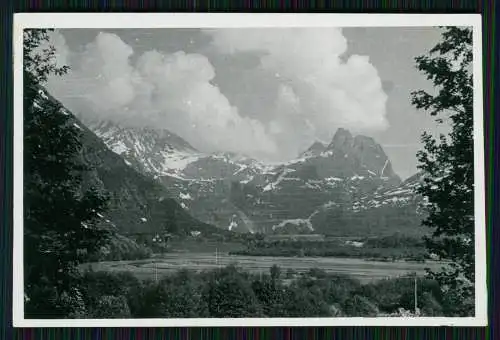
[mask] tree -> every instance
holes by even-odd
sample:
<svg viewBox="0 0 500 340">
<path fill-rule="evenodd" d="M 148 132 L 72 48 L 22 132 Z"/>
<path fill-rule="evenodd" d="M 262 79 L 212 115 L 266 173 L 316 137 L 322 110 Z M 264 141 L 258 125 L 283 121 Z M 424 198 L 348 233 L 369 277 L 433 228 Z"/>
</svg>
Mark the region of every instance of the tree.
<svg viewBox="0 0 500 340">
<path fill-rule="evenodd" d="M 435 95 L 421 90 L 412 93 L 412 103 L 418 109 L 423 109 L 436 117 L 437 123 L 450 122 L 451 131 L 448 135 L 440 134 L 438 139 L 427 133 L 422 134 L 424 149 L 418 152 L 419 168 L 424 172 L 424 182 L 417 191 L 427 199 L 426 208 L 428 214 L 422 224 L 432 229 L 432 236 L 424 238 L 429 251 L 451 262 L 450 267 L 438 272 L 429 271 L 429 275 L 438 281 L 452 301 L 449 306 L 455 306 L 449 313 L 456 315 L 466 315 L 474 310 L 473 284 L 474 280 L 474 207 L 473 130 L 473 88 L 471 67 L 472 59 L 472 29 L 465 27 L 449 27 L 444 29 L 441 41 L 426 55 L 420 56 L 415 59 L 419 70 L 423 72 L 436 88 Z"/>
<path fill-rule="evenodd" d="M 103 195 L 92 188 L 83 191 L 81 173 L 87 169 L 81 157 L 80 127 L 75 126 L 74 118 L 64 112 L 60 104 L 48 97 L 43 87 L 49 76 L 64 74 L 69 69 L 65 66 L 59 68 L 55 62 L 55 49 L 51 47 L 43 48 L 49 41 L 48 30 L 38 29 L 24 30 L 24 170 L 24 276 L 26 300 L 26 317 L 48 318 L 81 315 L 81 311 L 75 311 L 75 305 L 71 302 L 79 299 L 80 274 L 77 265 L 100 248 L 106 240 L 107 233 L 96 226 L 100 215 L 106 207 L 106 200 Z"/>
<path fill-rule="evenodd" d="M 208 317 L 208 307 L 202 296 L 202 286 L 204 282 L 200 280 L 195 276 L 186 271 L 179 271 L 175 275 L 166 277 L 159 282 L 146 282 L 143 286 L 138 289 L 131 291 L 129 295 L 130 307 L 134 317 L 145 318 L 181 318 Z"/>
<path fill-rule="evenodd" d="M 261 277 L 258 276 L 254 277 L 252 284 L 252 289 L 262 308 L 264 315 L 270 317 L 279 317 L 285 314 L 284 306 L 285 298 L 285 288 L 279 279 L 279 272 L 276 272 L 274 275 Z M 272 266 L 271 268 L 280 268 L 277 266 Z"/>
<path fill-rule="evenodd" d="M 299 279 L 286 288 L 285 295 L 282 299 L 284 316 L 295 317 L 326 317 L 331 316 L 332 310 L 328 304 L 320 288 L 313 279 Z"/>
<path fill-rule="evenodd" d="M 343 305 L 343 308 L 346 314 L 351 317 L 375 317 L 380 313 L 376 305 L 365 297 L 358 295 L 354 295 L 346 300 Z"/>
<path fill-rule="evenodd" d="M 420 303 L 422 307 L 422 315 L 427 316 L 441 316 L 442 314 L 442 307 L 437 300 L 432 294 L 431 292 L 426 292 L 422 294 L 422 299 L 421 297 Z"/>
<path fill-rule="evenodd" d="M 207 283 L 204 295 L 208 305 L 210 316 L 215 317 L 230 317 L 234 318 L 241 317 L 255 317 L 261 315 L 262 311 L 257 298 L 251 287 L 251 283 L 235 267 L 231 265 L 218 271 L 213 272 Z"/>
<path fill-rule="evenodd" d="M 129 308 L 126 297 L 123 296 L 105 295 L 100 298 L 101 299 L 97 302 L 97 306 L 93 309 L 91 309 L 90 314 L 92 318 L 126 318 L 130 318 L 131 316 L 130 308 Z"/>
</svg>

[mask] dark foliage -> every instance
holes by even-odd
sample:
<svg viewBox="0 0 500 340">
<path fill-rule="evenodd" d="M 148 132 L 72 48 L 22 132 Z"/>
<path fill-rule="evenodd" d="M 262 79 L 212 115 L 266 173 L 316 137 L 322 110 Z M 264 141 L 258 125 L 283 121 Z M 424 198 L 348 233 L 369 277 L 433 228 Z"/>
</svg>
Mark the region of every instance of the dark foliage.
<svg viewBox="0 0 500 340">
<path fill-rule="evenodd" d="M 208 304 L 210 315 L 214 317 L 255 317 L 261 315 L 260 307 L 256 296 L 252 289 L 251 284 L 239 270 L 233 266 L 229 266 L 220 270 L 213 272 L 209 276 L 207 285 L 203 293 Z"/>
<path fill-rule="evenodd" d="M 139 244 L 133 240 L 124 236 L 117 234 L 112 234 L 108 243 L 100 248 L 98 252 L 89 257 L 89 262 L 106 261 L 137 260 L 144 259 L 152 257 L 153 253 L 152 249 L 143 245 Z"/>
<path fill-rule="evenodd" d="M 59 68 L 54 63 L 54 49 L 50 47 L 43 49 L 48 40 L 48 30 L 37 30 L 24 31 L 24 272 L 26 307 L 26 317 L 49 318 L 58 317 L 62 318 L 81 313 L 81 295 L 79 291 L 80 277 L 77 268 L 78 264 L 86 260 L 106 242 L 107 232 L 97 226 L 98 215 L 106 209 L 106 197 L 92 187 L 82 190 L 82 173 L 88 169 L 80 158 L 81 146 L 79 129 L 73 125 L 68 115 L 63 112 L 60 105 L 49 100 L 40 87 L 50 74 L 60 75 L 67 71 L 67 67 Z"/>
<path fill-rule="evenodd" d="M 163 317 L 182 318 L 205 317 L 209 317 L 208 307 L 202 293 L 203 283 L 190 273 L 185 271 L 181 271 L 171 277 L 167 277 L 158 282 L 148 281 L 133 291 L 129 298 L 130 307 L 135 317 L 147 318 L 148 317 Z"/>
<path fill-rule="evenodd" d="M 424 261 L 427 257 L 427 252 L 421 239 L 413 237 L 403 236 L 399 234 L 395 234 L 391 236 L 360 239 L 358 240 L 363 246 L 356 246 L 337 240 L 303 240 L 289 239 L 285 238 L 276 240 L 267 240 L 262 237 L 255 236 L 246 240 L 247 248 L 242 250 L 236 250 L 231 252 L 231 254 L 240 255 L 263 256 L 296 256 L 301 257 L 305 256 L 318 257 L 339 257 L 372 258 L 390 260 L 398 260 L 403 259 L 407 260 Z"/>
<path fill-rule="evenodd" d="M 155 281 L 140 281 L 130 274 L 118 273 L 86 272 L 82 299 L 88 315 L 79 317 L 101 317 L 115 318 L 128 316 L 136 318 L 260 317 L 366 317 L 397 313 L 399 309 L 414 310 L 414 279 L 410 277 L 384 280 L 364 285 L 349 277 L 328 274 L 318 269 L 313 269 L 306 273 L 284 280 L 276 276 L 278 268 L 270 270 L 269 274 L 257 275 L 248 273 L 234 266 L 227 267 L 199 273 L 183 270 Z M 442 316 L 445 312 L 444 299 L 436 281 L 418 277 L 418 306 L 423 316 Z"/>
<path fill-rule="evenodd" d="M 422 134 L 424 149 L 418 153 L 420 168 L 425 176 L 425 180 L 418 192 L 427 199 L 428 216 L 422 223 L 433 231 L 432 236 L 426 238 L 426 244 L 429 251 L 452 262 L 448 269 L 438 272 L 430 272 L 429 275 L 440 282 L 442 289 L 446 290 L 450 306 L 455 305 L 455 316 L 469 316 L 474 310 L 474 282 L 475 278 L 474 255 L 474 183 L 473 88 L 472 65 L 472 29 L 467 27 L 447 27 L 443 32 L 441 41 L 425 55 L 416 58 L 417 66 L 435 86 L 436 94 L 430 94 L 424 91 L 417 91 L 412 94 L 412 102 L 416 108 L 425 110 L 435 117 L 438 123 L 448 122 L 451 126 L 451 132 L 447 135 L 441 134 L 437 139 L 427 133 Z"/>
</svg>

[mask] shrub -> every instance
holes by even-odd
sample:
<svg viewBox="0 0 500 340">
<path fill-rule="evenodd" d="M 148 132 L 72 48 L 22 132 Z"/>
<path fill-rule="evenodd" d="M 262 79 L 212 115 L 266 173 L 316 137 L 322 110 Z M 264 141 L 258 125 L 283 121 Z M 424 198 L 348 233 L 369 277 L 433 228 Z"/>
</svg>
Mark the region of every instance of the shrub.
<svg viewBox="0 0 500 340">
<path fill-rule="evenodd" d="M 204 294 L 204 298 L 208 306 L 210 315 L 214 317 L 255 317 L 262 314 L 262 310 L 257 298 L 254 293 L 250 284 L 240 272 L 234 266 L 230 266 L 213 272 L 207 284 Z"/>
<path fill-rule="evenodd" d="M 346 300 L 343 306 L 343 309 L 348 316 L 355 317 L 374 317 L 378 315 L 379 311 L 376 305 L 365 297 L 358 295 L 354 295 L 354 296 Z"/>
<path fill-rule="evenodd" d="M 96 318 L 130 318 L 131 316 L 130 310 L 127 301 L 126 297 L 121 295 L 117 296 L 109 295 L 105 295 L 100 297 L 95 307 L 90 310 L 91 317 Z"/>
<path fill-rule="evenodd" d="M 326 302 L 324 296 L 319 288 L 314 286 L 305 287 L 295 284 L 293 284 L 286 289 L 285 293 L 283 309 L 284 315 L 281 316 L 296 317 L 324 317 L 331 316 L 332 311 L 330 307 Z"/>
</svg>

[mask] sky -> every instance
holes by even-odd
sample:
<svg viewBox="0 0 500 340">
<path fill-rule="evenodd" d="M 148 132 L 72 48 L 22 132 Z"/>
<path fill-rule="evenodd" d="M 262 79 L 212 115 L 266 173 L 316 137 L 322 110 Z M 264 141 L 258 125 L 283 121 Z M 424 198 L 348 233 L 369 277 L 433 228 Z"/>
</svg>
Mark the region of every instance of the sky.
<svg viewBox="0 0 500 340">
<path fill-rule="evenodd" d="M 295 158 L 315 141 L 329 142 L 338 128 L 345 128 L 356 134 L 371 136 L 384 147 L 396 171 L 403 179 L 417 172 L 416 152 L 421 149 L 420 136 L 424 130 L 434 133 L 441 129 L 429 115 L 412 107 L 410 103 L 410 91 L 421 89 L 432 91 L 431 83 L 416 69 L 414 58 L 429 51 L 440 39 L 441 29 L 432 27 L 384 28 L 355 28 L 300 28 L 176 29 L 171 28 L 106 30 L 92 29 L 57 30 L 51 37 L 51 42 L 57 49 L 57 64 L 70 66 L 71 70 L 66 76 L 49 79 L 48 88 L 67 108 L 80 115 L 115 121 L 123 125 L 165 128 L 177 134 L 201 151 L 231 151 L 245 154 L 264 161 L 283 161 Z"/>
</svg>

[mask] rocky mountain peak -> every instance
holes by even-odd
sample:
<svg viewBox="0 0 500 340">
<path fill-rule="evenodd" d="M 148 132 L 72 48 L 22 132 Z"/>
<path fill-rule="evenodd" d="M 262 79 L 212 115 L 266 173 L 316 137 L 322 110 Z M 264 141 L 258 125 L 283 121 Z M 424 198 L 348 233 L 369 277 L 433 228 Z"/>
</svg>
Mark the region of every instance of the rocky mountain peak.
<svg viewBox="0 0 500 340">
<path fill-rule="evenodd" d="M 96 119 L 86 119 L 82 121 L 92 131 L 114 152 L 124 158 L 125 162 L 137 170 L 143 173 L 156 175 L 166 173 L 171 173 L 183 168 L 192 161 L 197 159 L 200 153 L 186 141 L 182 138 L 169 130 L 165 129 L 150 127 L 143 127 L 125 126 L 115 122 Z"/>
<path fill-rule="evenodd" d="M 157 149 L 166 151 L 175 149 L 190 152 L 196 152 L 197 150 L 181 137 L 166 129 L 149 127 L 140 127 L 124 126 L 114 122 L 102 120 L 84 120 L 85 125 L 98 134 L 102 139 L 115 138 L 119 137 L 122 139 L 128 140 L 135 143 L 146 143 L 150 147 Z"/>
<path fill-rule="evenodd" d="M 334 150 L 332 149 L 343 148 L 348 148 L 352 146 L 353 141 L 353 137 L 351 133 L 347 130 L 343 128 L 339 128 L 334 135 L 332 140 L 330 144 L 328 145 L 327 149 Z"/>
<path fill-rule="evenodd" d="M 391 163 L 388 157 L 381 146 L 371 137 L 360 135 L 353 136 L 347 129 L 339 128 L 334 135 L 331 142 L 326 146 L 320 142 L 316 142 L 301 156 L 306 158 L 308 166 L 314 166 L 320 178 L 326 178 L 332 176 L 342 177 L 361 176 L 375 177 L 396 183 L 400 183 L 400 178 L 394 173 Z"/>
</svg>

